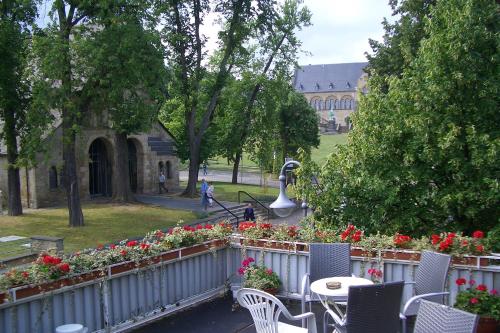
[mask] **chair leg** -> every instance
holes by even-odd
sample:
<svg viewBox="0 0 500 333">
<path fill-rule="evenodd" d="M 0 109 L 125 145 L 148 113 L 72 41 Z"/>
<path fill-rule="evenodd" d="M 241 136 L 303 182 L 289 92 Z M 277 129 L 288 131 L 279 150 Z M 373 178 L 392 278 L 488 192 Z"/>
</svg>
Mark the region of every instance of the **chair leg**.
<svg viewBox="0 0 500 333">
<path fill-rule="evenodd" d="M 305 309 L 305 303 L 303 300 L 301 303 L 301 313 L 305 313 L 306 312 Z M 302 319 L 302 326 L 303 328 L 307 328 L 306 325 L 307 327 L 306 323 L 306 319 Z"/>
<path fill-rule="evenodd" d="M 402 318 L 401 320 L 402 326 L 402 333 L 407 333 L 407 323 L 406 318 Z"/>
</svg>

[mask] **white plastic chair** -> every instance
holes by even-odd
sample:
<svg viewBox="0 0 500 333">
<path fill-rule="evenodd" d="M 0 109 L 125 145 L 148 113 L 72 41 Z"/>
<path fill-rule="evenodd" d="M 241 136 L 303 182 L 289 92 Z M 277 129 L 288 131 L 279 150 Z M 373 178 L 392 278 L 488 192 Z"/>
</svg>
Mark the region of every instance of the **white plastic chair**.
<svg viewBox="0 0 500 333">
<path fill-rule="evenodd" d="M 314 313 L 310 312 L 305 313 L 295 316 L 291 315 L 284 305 L 275 297 L 265 292 L 255 289 L 243 288 L 238 291 L 236 296 L 239 304 L 249 310 L 254 321 L 257 333 L 317 333 L 315 317 Z M 282 313 L 288 320 L 296 321 L 307 320 L 307 328 L 296 326 L 277 321 Z"/>
</svg>

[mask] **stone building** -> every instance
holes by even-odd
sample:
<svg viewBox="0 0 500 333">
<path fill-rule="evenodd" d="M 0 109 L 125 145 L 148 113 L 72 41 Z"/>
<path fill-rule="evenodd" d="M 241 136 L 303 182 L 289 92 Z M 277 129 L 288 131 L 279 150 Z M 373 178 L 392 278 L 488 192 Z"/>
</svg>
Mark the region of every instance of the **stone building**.
<svg viewBox="0 0 500 333">
<path fill-rule="evenodd" d="M 345 132 L 349 130 L 351 126 L 350 119 L 351 114 L 356 110 L 359 96 L 357 94 L 366 92 L 366 87 L 367 75 L 363 70 L 368 63 L 366 62 L 360 62 L 358 63 L 347 63 L 315 65 L 310 65 L 299 67 L 295 72 L 293 85 L 297 92 L 302 93 L 313 108 L 317 110 L 320 121 L 320 129 L 323 131 L 330 131 Z"/>
<path fill-rule="evenodd" d="M 175 139 L 161 123 L 155 122 L 148 132 L 128 136 L 128 142 L 130 177 L 129 181 L 133 192 L 138 193 L 157 193 L 159 175 L 162 170 L 166 178 L 166 187 L 171 189 L 179 186 L 179 161 L 176 155 Z M 110 197 L 113 192 L 113 175 L 116 169 L 115 163 L 116 159 L 115 153 L 114 130 L 97 124 L 107 124 L 104 119 L 92 119 L 89 126 L 84 127 L 77 136 L 77 166 L 80 194 L 83 200 L 99 197 Z M 44 141 L 44 152 L 36 155 L 37 167 L 28 169 L 24 168 L 20 170 L 22 201 L 24 207 L 37 208 L 66 204 L 65 191 L 61 182 L 62 158 L 62 126 L 56 126 L 54 131 Z M 0 144 L 0 189 L 6 197 L 7 191 L 7 165 L 6 148 Z"/>
</svg>

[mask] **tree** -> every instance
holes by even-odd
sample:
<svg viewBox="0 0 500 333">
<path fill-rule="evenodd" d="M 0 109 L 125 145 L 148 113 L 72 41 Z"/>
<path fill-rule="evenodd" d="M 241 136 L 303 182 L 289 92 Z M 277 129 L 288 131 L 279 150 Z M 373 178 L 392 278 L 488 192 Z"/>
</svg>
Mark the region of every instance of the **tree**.
<svg viewBox="0 0 500 333">
<path fill-rule="evenodd" d="M 250 36 L 251 30 L 259 27 L 265 22 L 265 18 L 273 6 L 273 2 L 264 0 L 255 2 L 249 0 L 217 1 L 212 4 L 215 12 L 219 14 L 223 29 L 219 34 L 220 55 L 208 70 L 203 64 L 206 54 L 204 50 L 205 38 L 200 32 L 200 28 L 206 15 L 210 9 L 208 1 L 195 0 L 191 3 L 176 0 L 168 2 L 159 2 L 157 8 L 160 17 L 165 24 L 162 30 L 164 41 L 167 46 L 167 59 L 172 72 L 172 79 L 178 87 L 177 99 L 183 105 L 180 109 L 184 114 L 186 135 L 189 145 L 189 178 L 184 194 L 193 197 L 196 193 L 196 185 L 200 162 L 200 152 L 203 141 L 215 114 L 221 93 L 233 68 L 236 52 Z"/>
<path fill-rule="evenodd" d="M 0 6 L 0 59 L 2 59 L 0 63 L 0 119 L 3 123 L 3 127 L 0 133 L 0 138 L 5 141 L 7 148 L 8 174 L 8 214 L 12 216 L 21 215 L 22 211 L 18 153 L 18 143 L 17 139 L 22 129 L 29 104 L 29 90 L 23 79 L 23 75 L 26 65 L 26 57 L 30 35 L 29 27 L 33 22 L 37 14 L 35 1 L 1 1 Z"/>
<path fill-rule="evenodd" d="M 402 72 L 401 78 L 373 75 L 369 80 L 369 94 L 361 100 L 359 111 L 354 116 L 354 127 L 347 146 L 334 153 L 322 170 L 320 182 L 325 190 L 322 196 L 311 195 L 306 199 L 317 208 L 317 217 L 325 223 L 355 223 L 363 226 L 370 232 L 379 231 L 406 232 L 415 236 L 447 230 L 470 232 L 476 229 L 490 229 L 498 223 L 500 193 L 498 188 L 500 139 L 497 125 L 500 121 L 498 84 L 499 80 L 499 8 L 492 0 L 442 0 L 430 9 L 429 18 L 424 20 L 424 37 L 414 59 Z"/>
<path fill-rule="evenodd" d="M 153 122 L 157 120 L 159 107 L 163 100 L 163 92 L 165 88 L 163 55 L 159 35 L 155 29 L 157 20 L 147 15 L 149 2 L 132 1 L 111 3 L 102 14 L 98 15 L 95 21 L 102 29 L 92 29 L 86 37 L 89 41 L 85 44 L 85 55 L 86 67 L 94 69 L 84 75 L 88 78 L 99 82 L 94 91 L 95 97 L 92 103 L 93 111 L 107 112 L 111 119 L 111 126 L 115 131 L 114 139 L 115 143 L 115 162 L 116 168 L 113 181 L 113 200 L 126 202 L 134 199 L 130 188 L 128 154 L 127 135 L 148 130 Z"/>
</svg>

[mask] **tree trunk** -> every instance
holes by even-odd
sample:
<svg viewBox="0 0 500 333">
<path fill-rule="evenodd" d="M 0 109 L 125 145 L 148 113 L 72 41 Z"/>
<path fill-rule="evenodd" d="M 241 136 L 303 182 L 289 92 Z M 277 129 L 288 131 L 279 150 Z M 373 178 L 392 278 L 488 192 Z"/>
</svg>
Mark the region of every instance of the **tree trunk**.
<svg viewBox="0 0 500 333">
<path fill-rule="evenodd" d="M 78 118 L 72 98 L 73 89 L 72 89 L 71 66 L 69 41 L 71 28 L 66 18 L 64 5 L 61 1 L 58 5 L 60 32 L 60 37 L 62 45 L 60 56 L 62 57 L 61 82 L 61 89 L 63 93 L 63 104 L 61 108 L 62 121 L 63 147 L 63 154 L 65 185 L 69 215 L 69 226 L 74 227 L 84 226 L 84 220 L 81 205 L 78 180 L 76 164 L 76 135 L 74 127 L 79 127 Z"/>
<path fill-rule="evenodd" d="M 197 189 L 196 187 L 198 179 L 199 168 L 200 150 L 199 145 L 191 145 L 189 163 L 188 183 L 186 188 L 183 193 L 183 196 L 194 198 L 197 194 Z"/>
<path fill-rule="evenodd" d="M 12 216 L 22 215 L 21 193 L 20 188 L 20 180 L 19 169 L 16 165 L 18 152 L 17 147 L 15 120 L 14 110 L 9 109 L 5 111 L 5 122 L 4 126 L 5 140 L 7 147 L 8 175 L 8 214 Z"/>
<path fill-rule="evenodd" d="M 238 182 L 238 172 L 241 159 L 241 151 L 239 150 L 236 154 L 235 160 L 233 165 L 232 180 L 232 184 L 237 184 Z"/>
<path fill-rule="evenodd" d="M 76 166 L 76 161 L 75 142 L 76 136 L 73 130 L 70 122 L 63 122 L 63 151 L 64 169 L 65 185 L 69 215 L 69 226 L 74 227 L 84 226 L 84 222 L 79 192 L 79 187 Z"/>
<path fill-rule="evenodd" d="M 134 196 L 130 187 L 128 154 L 127 135 L 123 133 L 116 132 L 115 135 L 115 155 L 114 153 L 115 169 L 113 183 L 113 200 L 121 202 L 127 202 L 134 201 Z"/>
</svg>

